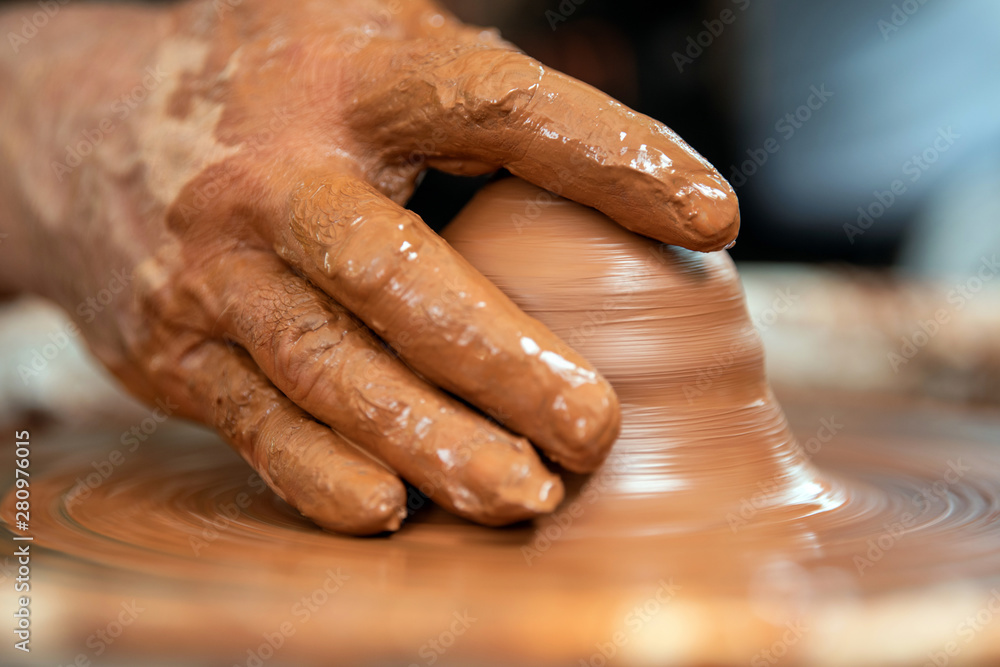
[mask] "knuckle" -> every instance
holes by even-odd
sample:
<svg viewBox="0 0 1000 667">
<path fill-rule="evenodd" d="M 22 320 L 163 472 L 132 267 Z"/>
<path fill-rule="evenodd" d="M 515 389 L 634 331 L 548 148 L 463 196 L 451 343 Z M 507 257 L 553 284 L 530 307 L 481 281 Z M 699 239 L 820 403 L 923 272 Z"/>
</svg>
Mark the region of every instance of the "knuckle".
<svg viewBox="0 0 1000 667">
<path fill-rule="evenodd" d="M 322 313 L 308 311 L 297 314 L 288 322 L 279 326 L 274 333 L 273 342 L 275 371 L 284 381 L 286 392 L 294 402 L 307 401 L 324 385 L 324 380 L 332 380 L 342 361 L 346 333 L 331 327 L 329 318 Z"/>
<path fill-rule="evenodd" d="M 539 63 L 519 52 L 500 48 L 473 48 L 455 63 L 464 72 L 459 76 L 460 84 L 450 95 L 455 111 L 474 123 L 485 124 L 499 120 L 516 120 L 527 107 L 538 89 L 543 70 Z M 453 82 L 455 78 L 445 77 L 440 85 L 445 86 Z"/>
<path fill-rule="evenodd" d="M 336 247 L 351 232 L 355 225 L 364 221 L 363 209 L 381 196 L 369 186 L 354 179 L 345 177 L 303 182 L 292 192 L 290 201 L 291 219 L 291 230 L 296 239 L 304 246 Z"/>
<path fill-rule="evenodd" d="M 399 217 L 396 212 L 388 209 L 383 196 L 368 185 L 349 178 L 300 185 L 292 195 L 290 232 L 308 260 L 320 274 L 332 280 L 363 279 L 367 276 L 378 274 L 378 270 L 388 265 L 380 253 L 387 248 L 385 233 L 387 216 Z M 296 252 L 287 258 L 294 262 Z"/>
</svg>

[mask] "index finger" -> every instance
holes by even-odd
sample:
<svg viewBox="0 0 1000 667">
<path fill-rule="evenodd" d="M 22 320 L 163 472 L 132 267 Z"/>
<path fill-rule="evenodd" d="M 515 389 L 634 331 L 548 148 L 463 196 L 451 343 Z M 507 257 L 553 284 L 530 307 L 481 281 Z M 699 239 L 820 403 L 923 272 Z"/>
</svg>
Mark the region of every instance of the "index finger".
<svg viewBox="0 0 1000 667">
<path fill-rule="evenodd" d="M 462 174 L 471 171 L 468 165 L 504 166 L 511 172 L 553 192 L 598 209 L 628 229 L 673 244 L 707 252 L 731 245 L 739 229 L 739 209 L 734 190 L 712 166 L 664 124 L 634 111 L 587 84 L 553 70 L 514 50 L 479 44 L 467 44 L 449 49 L 419 41 L 401 54 L 398 45 L 384 55 L 389 66 L 375 73 L 370 66 L 360 70 L 370 79 L 360 85 L 349 117 L 360 138 L 374 143 L 387 160 L 412 161 L 414 155 L 426 156 L 428 165 Z"/>
<path fill-rule="evenodd" d="M 361 319 L 425 379 L 471 403 L 512 430 L 527 437 L 555 461 L 575 472 L 591 472 L 600 465 L 618 434 L 621 413 L 615 392 L 602 376 L 540 322 L 526 315 L 415 215 L 386 198 L 374 188 L 349 176 L 315 176 L 307 172 L 289 193 L 289 223 L 267 227 L 277 253 L 335 301 Z"/>
</svg>

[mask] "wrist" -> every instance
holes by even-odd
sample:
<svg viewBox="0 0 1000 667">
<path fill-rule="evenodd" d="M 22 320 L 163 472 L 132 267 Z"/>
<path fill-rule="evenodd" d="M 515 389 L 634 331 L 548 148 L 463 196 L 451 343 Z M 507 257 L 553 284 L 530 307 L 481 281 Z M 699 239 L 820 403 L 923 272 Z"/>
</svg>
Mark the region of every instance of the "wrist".
<svg viewBox="0 0 1000 667">
<path fill-rule="evenodd" d="M 0 98 L 0 235 L 0 288 L 0 292 L 35 292 L 61 302 L 73 276 L 82 268 L 87 243 L 104 243 L 108 231 L 81 224 L 83 218 L 110 215 L 107 171 L 95 154 L 101 143 L 122 139 L 105 132 L 116 115 L 109 106 L 133 85 L 131 81 L 148 60 L 171 20 L 167 9 L 132 6 L 56 5 L 43 26 L 32 24 L 38 5 L 19 5 L 0 12 L 0 88 L 6 92 Z M 115 135 L 128 133 L 120 123 L 111 129 Z"/>
</svg>

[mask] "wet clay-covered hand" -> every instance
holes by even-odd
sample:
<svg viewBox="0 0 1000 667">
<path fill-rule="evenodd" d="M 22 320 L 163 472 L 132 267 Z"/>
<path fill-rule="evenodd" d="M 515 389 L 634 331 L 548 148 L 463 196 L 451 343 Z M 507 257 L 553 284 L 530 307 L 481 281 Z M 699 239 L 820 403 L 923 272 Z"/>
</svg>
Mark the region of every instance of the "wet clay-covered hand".
<svg viewBox="0 0 1000 667">
<path fill-rule="evenodd" d="M 664 126 L 525 56 L 490 32 L 467 27 L 425 0 L 339 2 L 212 0 L 158 8 L 127 6 L 62 6 L 45 26 L 0 54 L 0 169 L 0 208 L 6 225 L 0 281 L 6 289 L 30 289 L 55 299 L 77 320 L 96 355 L 136 394 L 148 400 L 170 398 L 180 414 L 214 426 L 283 498 L 324 527 L 359 534 L 397 529 L 407 510 L 404 478 L 448 510 L 494 526 L 549 512 L 562 500 L 562 486 L 531 445 L 570 470 L 584 472 L 598 467 L 618 433 L 619 403 L 607 382 L 545 327 L 523 313 L 403 206 L 425 167 L 471 175 L 503 166 L 525 179 L 600 210 L 628 228 L 670 243 L 706 251 L 727 246 L 739 228 L 733 191 L 714 169 Z M 2 34 L 18 31 L 34 6 L 0 14 Z"/>
</svg>

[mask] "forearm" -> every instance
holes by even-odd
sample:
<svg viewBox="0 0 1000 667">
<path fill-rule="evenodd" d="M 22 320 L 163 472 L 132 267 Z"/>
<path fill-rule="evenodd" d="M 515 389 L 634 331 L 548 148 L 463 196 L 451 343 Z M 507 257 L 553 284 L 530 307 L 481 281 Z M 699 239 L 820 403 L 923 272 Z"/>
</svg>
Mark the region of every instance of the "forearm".
<svg viewBox="0 0 1000 667">
<path fill-rule="evenodd" d="M 100 166 L 95 154 L 102 143 L 126 139 L 114 136 L 122 113 L 130 110 L 128 92 L 141 83 L 144 65 L 152 60 L 151 49 L 171 18 L 165 10 L 130 6 L 60 5 L 40 27 L 30 22 L 40 9 L 36 4 L 15 6 L 0 12 L 0 91 L 0 232 L 0 293 L 31 291 L 59 300 L 66 291 L 82 246 L 73 240 L 92 231 L 85 228 L 94 208 L 109 205 L 100 199 Z"/>
</svg>

